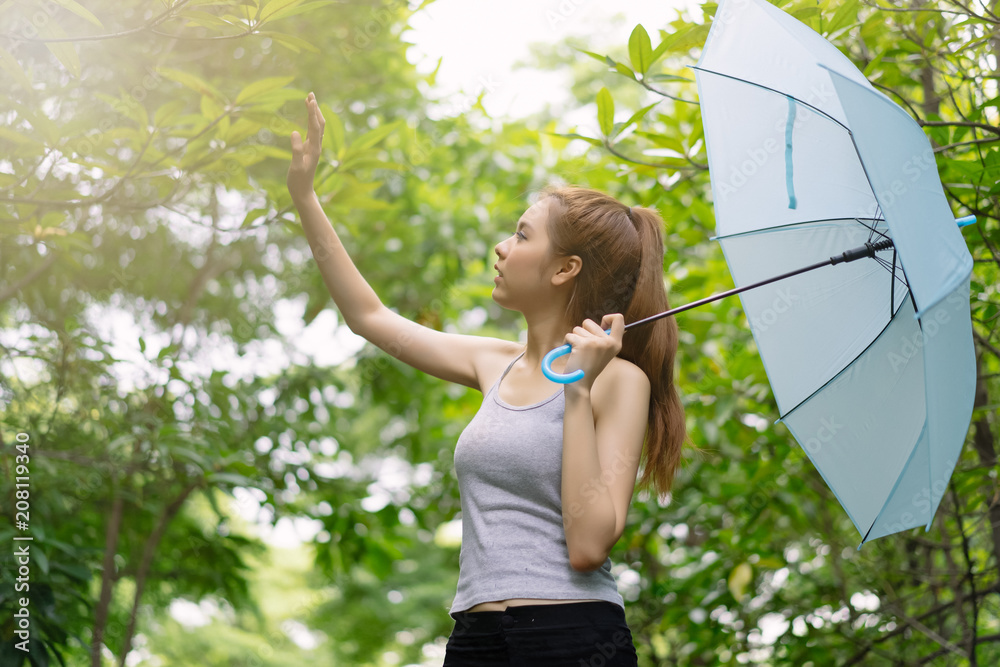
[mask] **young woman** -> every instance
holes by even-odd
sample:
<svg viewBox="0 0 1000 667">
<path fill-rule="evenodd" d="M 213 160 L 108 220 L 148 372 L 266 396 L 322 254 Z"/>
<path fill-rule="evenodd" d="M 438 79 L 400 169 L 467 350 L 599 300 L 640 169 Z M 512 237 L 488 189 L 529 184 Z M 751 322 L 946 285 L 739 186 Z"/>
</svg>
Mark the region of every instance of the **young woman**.
<svg viewBox="0 0 1000 667">
<path fill-rule="evenodd" d="M 286 181 L 326 286 L 350 329 L 404 362 L 434 376 L 482 391 L 483 405 L 458 440 L 454 456 L 462 503 L 463 535 L 457 591 L 450 613 L 456 623 L 446 647 L 445 665 L 636 665 L 636 655 L 608 555 L 623 532 L 641 458 L 646 457 L 640 487 L 653 485 L 658 493 L 669 491 L 684 440 L 684 414 L 672 377 L 678 330 L 671 317 L 624 332 L 624 324 L 668 309 L 662 273 L 662 219 L 649 208 L 629 207 L 598 191 L 574 187 L 546 188 L 520 218 L 512 235 L 497 245 L 493 299 L 503 307 L 523 313 L 527 326 L 527 344 L 492 338 L 445 333 L 418 325 L 388 309 L 358 272 L 320 206 L 312 186 L 325 122 L 313 94 L 309 93 L 307 140 L 292 132 L 293 158 Z M 555 372 L 585 371 L 580 381 L 562 386 L 547 379 L 540 370 L 543 355 L 566 342 L 573 351 L 552 364 Z"/>
</svg>

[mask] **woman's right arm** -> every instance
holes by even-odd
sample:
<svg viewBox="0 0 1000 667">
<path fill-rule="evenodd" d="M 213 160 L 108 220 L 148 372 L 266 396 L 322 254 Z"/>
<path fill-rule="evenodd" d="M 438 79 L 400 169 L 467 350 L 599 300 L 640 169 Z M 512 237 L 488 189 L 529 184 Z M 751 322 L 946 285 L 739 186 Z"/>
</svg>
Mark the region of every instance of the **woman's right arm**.
<svg viewBox="0 0 1000 667">
<path fill-rule="evenodd" d="M 386 307 L 355 266 L 326 215 L 313 189 L 313 180 L 321 148 L 322 131 L 325 123 L 314 96 L 311 92 L 306 100 L 309 116 L 307 139 L 304 143 L 297 132 L 293 132 L 291 139 L 293 155 L 287 178 L 287 185 L 323 280 L 347 325 L 352 331 L 408 365 L 445 380 L 481 390 L 480 369 L 496 365 L 496 357 L 509 355 L 517 347 L 516 343 L 493 338 L 445 333 L 412 322 Z"/>
</svg>

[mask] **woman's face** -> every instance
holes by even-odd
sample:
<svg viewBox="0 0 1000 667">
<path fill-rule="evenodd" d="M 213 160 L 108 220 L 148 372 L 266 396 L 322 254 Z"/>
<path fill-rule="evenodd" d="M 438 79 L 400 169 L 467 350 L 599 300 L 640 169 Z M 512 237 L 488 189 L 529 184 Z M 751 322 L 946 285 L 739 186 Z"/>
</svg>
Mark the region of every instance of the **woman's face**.
<svg viewBox="0 0 1000 667">
<path fill-rule="evenodd" d="M 495 267 L 498 271 L 492 296 L 498 304 L 507 308 L 522 311 L 524 305 L 538 299 L 545 290 L 552 287 L 548 270 L 554 259 L 550 255 L 550 243 L 548 233 L 549 206 L 552 198 L 545 198 L 528 208 L 517 223 L 513 234 L 495 246 L 495 251 L 498 257 Z"/>
</svg>

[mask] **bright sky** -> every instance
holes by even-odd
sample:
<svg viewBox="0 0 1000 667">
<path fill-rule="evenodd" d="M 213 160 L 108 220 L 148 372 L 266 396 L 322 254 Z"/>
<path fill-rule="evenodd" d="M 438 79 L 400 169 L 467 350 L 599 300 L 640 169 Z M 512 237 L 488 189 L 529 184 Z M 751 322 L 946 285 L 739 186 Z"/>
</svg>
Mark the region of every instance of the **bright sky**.
<svg viewBox="0 0 1000 667">
<path fill-rule="evenodd" d="M 450 97 L 457 108 L 468 108 L 485 87 L 484 107 L 491 116 L 521 117 L 542 109 L 545 101 L 564 95 L 570 84 L 567 73 L 542 72 L 513 68 L 514 62 L 528 58 L 528 46 L 534 42 L 555 44 L 573 36 L 588 50 L 598 52 L 609 45 L 625 45 L 634 26 L 641 23 L 650 35 L 653 47 L 659 43 L 658 30 L 676 17 L 678 8 L 698 6 L 690 0 L 511 0 L 438 0 L 411 17 L 412 30 L 404 33 L 404 39 L 413 43 L 411 59 L 422 73 L 432 72 L 439 58 L 443 57 L 435 91 L 456 93 Z M 622 21 L 611 21 L 614 16 L 622 16 Z"/>
</svg>

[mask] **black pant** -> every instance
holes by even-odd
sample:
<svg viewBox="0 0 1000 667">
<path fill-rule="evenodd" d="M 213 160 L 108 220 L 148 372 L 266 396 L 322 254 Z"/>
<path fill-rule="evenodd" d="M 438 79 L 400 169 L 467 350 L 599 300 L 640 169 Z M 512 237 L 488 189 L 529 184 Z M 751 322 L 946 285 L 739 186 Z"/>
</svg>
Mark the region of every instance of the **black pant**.
<svg viewBox="0 0 1000 667">
<path fill-rule="evenodd" d="M 505 611 L 459 612 L 450 615 L 457 621 L 447 644 L 444 667 L 483 667 L 487 666 L 524 667 L 540 666 L 551 667 L 637 667 L 637 657 L 623 609 L 612 602 L 599 601 L 539 605 L 509 606 Z"/>
</svg>

